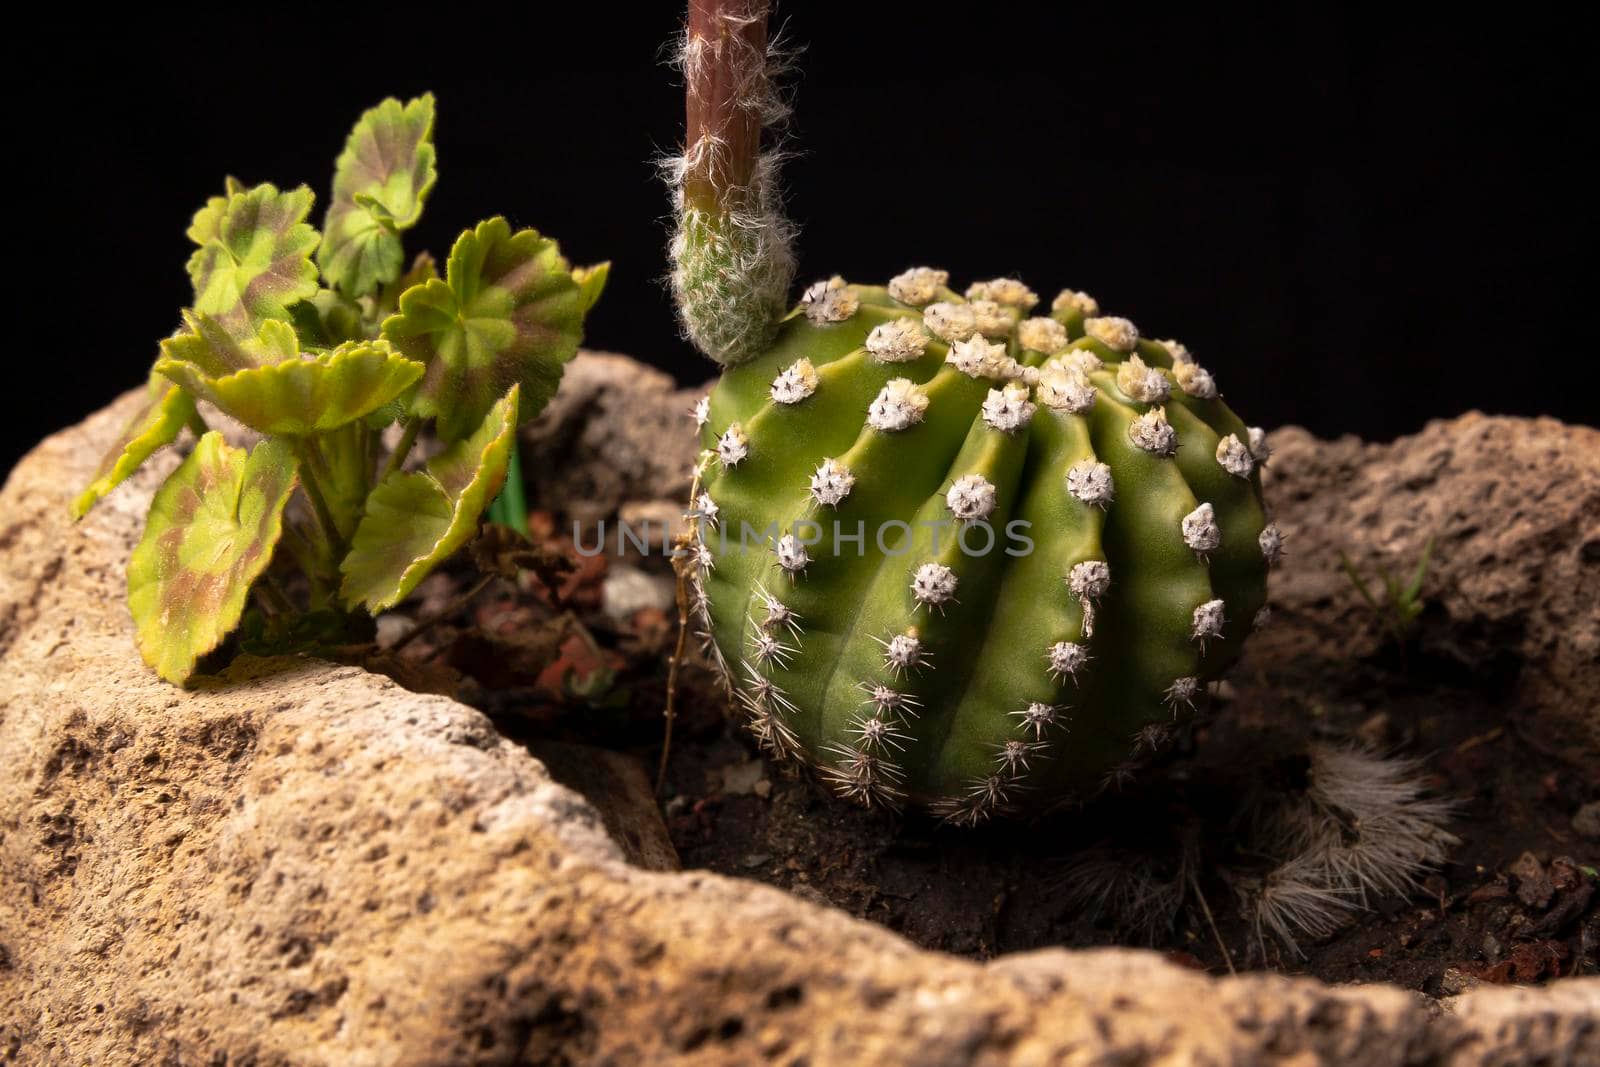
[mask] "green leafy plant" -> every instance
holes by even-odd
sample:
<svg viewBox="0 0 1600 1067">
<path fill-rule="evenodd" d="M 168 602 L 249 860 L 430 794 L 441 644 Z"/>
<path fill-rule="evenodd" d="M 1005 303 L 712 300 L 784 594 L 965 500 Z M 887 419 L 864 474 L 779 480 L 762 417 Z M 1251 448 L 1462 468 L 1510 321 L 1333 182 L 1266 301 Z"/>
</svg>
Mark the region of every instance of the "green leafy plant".
<svg viewBox="0 0 1600 1067">
<path fill-rule="evenodd" d="M 162 342 L 143 401 L 72 508 L 77 518 L 189 427 L 199 442 L 156 493 L 128 574 L 129 601 L 141 654 L 164 678 L 179 684 L 236 629 L 243 648 L 286 651 L 336 643 L 409 594 L 426 575 L 473 538 L 515 459 L 516 427 L 548 403 L 579 343 L 584 319 L 603 289 L 609 265 L 572 269 L 553 240 L 495 216 L 460 234 L 440 275 L 426 252 L 405 269 L 402 233 L 417 223 L 436 178 L 431 94 L 404 103 L 390 98 L 361 115 L 336 162 L 332 196 L 320 233 L 309 221 L 315 200 L 309 187 L 248 186 L 232 179 L 196 213 L 187 234 L 197 247 L 187 264 L 195 298 L 176 333 Z M 261 435 L 249 448 L 232 446 L 201 417 L 203 402 Z M 405 467 L 420 434 L 429 427 L 443 447 L 416 470 Z M 525 529 L 520 485 L 497 507 L 499 518 Z"/>
<path fill-rule="evenodd" d="M 1424 608 L 1424 602 L 1421 595 L 1434 547 L 1434 539 L 1429 537 L 1409 580 L 1403 584 L 1399 578 L 1382 568 L 1377 572 L 1382 586 L 1382 599 L 1370 589 L 1368 579 L 1360 572 L 1345 552 L 1340 552 L 1341 567 L 1348 579 L 1388 632 L 1402 647 L 1407 643 Z"/>
<path fill-rule="evenodd" d="M 866 804 L 920 806 L 959 824 L 1064 801 L 1122 781 L 1167 742 L 1264 618 L 1268 573 L 1282 546 L 1263 504 L 1259 467 L 1269 457 L 1264 433 L 1241 422 L 1184 344 L 1146 339 L 1128 319 L 1104 315 L 1088 294 L 1064 289 L 1046 308 L 1023 282 L 1005 277 L 951 290 L 948 272 L 917 266 L 878 286 L 825 278 L 789 304 L 793 227 L 777 213 L 776 152 L 762 153 L 762 118 L 785 110 L 772 87 L 765 0 L 694 0 L 680 58 L 687 82 L 687 148 L 671 173 L 679 226 L 672 248 L 674 289 L 686 335 L 725 370 L 695 414 L 703 450 L 692 506 L 695 533 L 685 546 L 683 607 L 759 738 L 773 754 L 809 764 L 841 795 Z"/>
</svg>

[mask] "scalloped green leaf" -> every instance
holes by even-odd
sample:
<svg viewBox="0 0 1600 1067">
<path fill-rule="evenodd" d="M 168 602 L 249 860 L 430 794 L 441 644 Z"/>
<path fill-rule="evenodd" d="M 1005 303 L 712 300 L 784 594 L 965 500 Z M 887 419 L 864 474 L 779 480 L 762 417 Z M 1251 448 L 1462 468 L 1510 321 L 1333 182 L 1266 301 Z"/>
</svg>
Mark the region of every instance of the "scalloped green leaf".
<svg viewBox="0 0 1600 1067">
<path fill-rule="evenodd" d="M 187 263 L 194 289 L 196 310 L 212 317 L 236 336 L 249 336 L 264 319 L 289 319 L 288 307 L 317 293 L 317 270 L 311 258 L 321 237 L 305 220 L 315 198 L 305 185 L 283 193 L 268 183 L 231 194 L 215 219 L 209 216 L 210 205 L 197 215 L 190 234 L 206 238 Z"/>
<path fill-rule="evenodd" d="M 302 347 L 331 348 L 345 341 L 366 339 L 360 304 L 334 290 L 324 288 L 319 290 L 310 298 L 297 303 L 290 308 L 291 318 Z"/>
<path fill-rule="evenodd" d="M 461 234 L 447 262 L 446 278 L 415 286 L 401 295 L 399 313 L 385 320 L 382 334 L 406 355 L 428 366 L 413 403 L 415 413 L 436 418 L 438 435 L 447 442 L 462 439 L 480 425 L 496 401 L 513 383 L 521 386 L 523 417 L 530 418 L 543 408 L 558 387 L 564 364 L 575 355 L 581 335 L 586 296 L 555 242 L 528 228 L 514 233 L 504 218 L 494 217 Z"/>
<path fill-rule="evenodd" d="M 221 221 L 233 196 L 248 191 L 248 187 L 232 176 L 227 176 L 224 181 L 224 195 L 209 197 L 205 205 L 192 218 L 190 227 L 186 231 L 186 235 L 195 245 L 203 245 L 220 233 Z"/>
<path fill-rule="evenodd" d="M 329 282 L 350 297 L 366 296 L 400 275 L 404 259 L 400 233 L 418 222 L 427 196 L 436 181 L 435 150 L 431 141 L 435 101 L 429 93 L 402 104 L 392 97 L 365 112 L 354 126 L 336 163 L 333 194 L 324 224 L 324 238 L 316 259 Z"/>
<path fill-rule="evenodd" d="M 363 603 L 373 615 L 394 605 L 415 589 L 425 576 L 473 537 L 483 510 L 503 486 L 518 419 L 519 387 L 515 385 L 494 405 L 475 432 L 451 445 L 416 472 L 395 471 L 372 491 L 343 567 L 342 599 L 352 608 Z"/>
<path fill-rule="evenodd" d="M 79 520 L 103 497 L 133 473 L 157 450 L 171 443 L 196 414 L 192 398 L 166 378 L 152 373 L 147 385 L 144 403 L 128 421 L 100 462 L 94 478 L 72 504 L 73 520 Z"/>
<path fill-rule="evenodd" d="M 279 320 L 266 321 L 255 338 L 237 339 L 208 316 L 185 313 L 187 331 L 165 340 L 155 370 L 258 432 L 296 436 L 325 433 L 366 416 L 398 399 L 420 379 L 424 366 L 401 356 L 384 340 L 346 342 L 331 351 L 302 357 L 295 327 Z"/>
<path fill-rule="evenodd" d="M 574 268 L 572 272 L 574 280 L 579 284 L 581 295 L 581 310 L 586 315 L 600 298 L 609 278 L 610 260 L 590 266 Z"/>
<path fill-rule="evenodd" d="M 289 443 L 267 439 L 250 451 L 228 446 L 220 433 L 210 431 L 154 495 L 143 537 L 129 559 L 128 596 L 141 655 L 164 679 L 180 684 L 192 674 L 198 658 L 215 648 L 238 623 L 252 584 L 266 570 L 282 532 L 284 508 L 296 485 L 297 464 Z"/>
<path fill-rule="evenodd" d="M 397 278 L 383 287 L 377 298 L 376 307 L 380 319 L 393 315 L 398 308 L 399 300 L 405 291 L 439 277 L 436 262 L 429 251 L 423 250 L 417 254 L 409 268 Z"/>
</svg>

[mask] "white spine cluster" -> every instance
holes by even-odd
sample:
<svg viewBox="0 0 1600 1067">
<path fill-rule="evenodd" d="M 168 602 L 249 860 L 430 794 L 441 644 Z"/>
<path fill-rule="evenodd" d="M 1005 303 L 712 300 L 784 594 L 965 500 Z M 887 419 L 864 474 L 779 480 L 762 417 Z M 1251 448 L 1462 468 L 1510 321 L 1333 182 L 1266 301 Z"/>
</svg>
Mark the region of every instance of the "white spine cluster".
<svg viewBox="0 0 1600 1067">
<path fill-rule="evenodd" d="M 934 562 L 927 562 L 919 566 L 914 573 L 910 587 L 914 597 L 920 605 L 941 608 L 945 604 L 954 600 L 958 584 L 957 575 L 947 566 Z"/>
<path fill-rule="evenodd" d="M 769 679 L 761 675 L 758 669 L 747 661 L 743 661 L 742 665 L 747 676 L 747 686 L 735 692 L 738 700 L 750 716 L 750 726 L 762 748 L 769 752 L 774 758 L 782 760 L 798 757 L 802 750 L 799 738 L 785 720 L 785 716 L 793 716 L 798 710 L 781 688 Z"/>
<path fill-rule="evenodd" d="M 833 458 L 827 458 L 820 464 L 811 478 L 809 489 L 811 497 L 819 504 L 830 507 L 835 507 L 849 495 L 853 488 L 855 481 L 855 476 Z"/>
<path fill-rule="evenodd" d="M 1242 479 L 1249 478 L 1254 469 L 1255 461 L 1248 448 L 1235 434 L 1230 433 L 1219 441 L 1216 451 L 1216 460 L 1229 474 Z"/>
<path fill-rule="evenodd" d="M 891 687 L 877 683 L 862 683 L 860 687 L 866 694 L 864 703 L 871 704 L 877 714 L 898 714 L 916 718 L 922 703 L 913 695 L 896 690 Z"/>
<path fill-rule="evenodd" d="M 929 397 L 918 389 L 910 379 L 897 378 L 887 382 L 869 407 L 867 423 L 875 429 L 886 432 L 900 431 L 920 422 L 929 404 Z"/>
<path fill-rule="evenodd" d="M 972 378 L 1002 378 L 1005 374 L 1010 360 L 1004 344 L 988 341 L 981 333 L 973 332 L 969 339 L 952 343 L 946 358 L 946 363 Z"/>
<path fill-rule="evenodd" d="M 997 496 L 995 486 L 980 474 L 970 474 L 957 479 L 946 493 L 947 506 L 955 518 L 962 521 L 980 521 L 988 518 L 996 508 Z"/>
<path fill-rule="evenodd" d="M 1108 464 L 1085 458 L 1074 464 L 1067 472 L 1067 483 L 1069 494 L 1084 504 L 1104 509 L 1113 501 L 1115 491 L 1112 471 Z"/>
<path fill-rule="evenodd" d="M 786 629 L 797 639 L 803 632 L 798 615 L 780 600 L 771 594 L 758 582 L 756 588 L 764 610 L 764 614 L 761 624 L 762 628 L 770 632 L 775 631 L 780 628 Z"/>
<path fill-rule="evenodd" d="M 1104 363 L 1096 353 L 1088 349 L 1072 349 L 1062 354 L 1060 358 L 1062 364 L 1068 368 L 1073 369 L 1086 376 L 1103 369 Z"/>
<path fill-rule="evenodd" d="M 1155 404 L 1165 403 L 1170 395 L 1170 383 L 1159 369 L 1146 365 L 1138 355 L 1134 354 L 1118 366 L 1116 376 L 1118 387 L 1125 395 L 1136 402 Z"/>
<path fill-rule="evenodd" d="M 1101 342 L 1115 351 L 1127 353 L 1135 350 L 1139 339 L 1137 327 L 1129 320 L 1123 317 L 1110 316 L 1087 318 L 1084 323 L 1085 332 L 1091 337 Z"/>
<path fill-rule="evenodd" d="M 914 361 L 924 354 L 929 338 L 921 323 L 910 318 L 897 318 L 873 328 L 865 342 L 866 350 L 881 363 L 897 363 Z"/>
<path fill-rule="evenodd" d="M 902 752 L 910 737 L 901 728 L 896 720 L 875 715 L 871 717 L 858 716 L 852 720 L 849 729 L 856 736 L 861 751 L 879 754 L 883 754 L 887 748 Z"/>
<path fill-rule="evenodd" d="M 1284 538 L 1276 524 L 1269 523 L 1263 529 L 1258 538 L 1258 543 L 1263 556 L 1269 567 L 1277 565 L 1282 558 Z"/>
<path fill-rule="evenodd" d="M 1068 586 L 1072 593 L 1082 601 L 1093 602 L 1103 597 L 1110 587 L 1110 573 L 1108 564 L 1098 560 L 1087 560 L 1078 563 L 1069 571 Z"/>
<path fill-rule="evenodd" d="M 1221 534 L 1212 505 L 1203 501 L 1198 507 L 1182 518 L 1181 527 L 1184 542 L 1197 556 L 1203 562 L 1207 561 L 1210 553 L 1214 551 L 1220 546 Z"/>
<path fill-rule="evenodd" d="M 709 396 L 705 396 L 698 399 L 691 410 L 690 415 L 695 422 L 697 429 L 703 429 L 710 419 L 710 403 Z"/>
<path fill-rule="evenodd" d="M 1186 395 L 1199 399 L 1209 400 L 1217 398 L 1219 393 L 1212 375 L 1195 362 L 1176 362 L 1173 368 L 1173 374 L 1179 386 Z"/>
<path fill-rule="evenodd" d="M 1063 709 L 1058 706 L 1040 702 L 1032 702 L 1022 709 L 1010 714 L 1019 718 L 1024 729 L 1032 732 L 1035 739 L 1042 739 L 1047 729 L 1056 724 L 1060 713 Z"/>
<path fill-rule="evenodd" d="M 1005 337 L 1011 333 L 1015 320 L 1014 315 L 1003 305 L 993 300 L 980 299 L 973 301 L 968 305 L 973 314 L 975 328 L 986 336 Z"/>
<path fill-rule="evenodd" d="M 925 267 L 913 267 L 890 279 L 887 287 L 890 297 L 902 303 L 919 307 L 932 301 L 939 289 L 948 283 L 948 272 Z"/>
<path fill-rule="evenodd" d="M 870 808 L 875 804 L 890 808 L 898 807 L 904 795 L 900 787 L 904 773 L 890 761 L 874 754 L 845 746 L 831 745 L 826 749 L 837 761 L 819 770 L 823 777 L 830 782 L 841 797 L 858 802 Z"/>
<path fill-rule="evenodd" d="M 1010 278 L 998 278 L 987 281 L 974 282 L 967 289 L 965 295 L 969 301 L 989 300 L 1004 306 L 1016 308 L 1023 311 L 1030 310 L 1039 303 L 1039 296 L 1019 280 Z"/>
<path fill-rule="evenodd" d="M 930 333 L 951 343 L 971 336 L 978 329 L 976 316 L 971 305 L 948 302 L 936 302 L 928 305 L 923 311 L 923 324 Z"/>
<path fill-rule="evenodd" d="M 1085 292 L 1063 289 L 1053 299 L 1051 307 L 1054 314 L 1077 312 L 1085 316 L 1093 316 L 1099 313 L 1099 303 L 1091 296 Z"/>
<path fill-rule="evenodd" d="M 1272 450 L 1268 442 L 1266 431 L 1260 427 L 1249 427 L 1247 431 L 1249 452 L 1259 465 L 1265 465 L 1271 456 Z"/>
<path fill-rule="evenodd" d="M 1048 647 L 1045 653 L 1050 672 L 1058 681 L 1063 681 L 1070 676 L 1076 681 L 1077 671 L 1085 667 L 1091 658 L 1086 646 L 1068 641 L 1060 641 Z"/>
<path fill-rule="evenodd" d="M 752 628 L 751 635 L 751 650 L 757 663 L 764 666 L 774 662 L 780 666 L 787 668 L 790 658 L 798 651 L 795 647 L 785 644 L 774 634 L 762 629 Z"/>
<path fill-rule="evenodd" d="M 1193 363 L 1193 357 L 1187 346 L 1177 340 L 1167 339 L 1158 342 L 1168 353 L 1175 364 Z"/>
<path fill-rule="evenodd" d="M 1055 319 L 1044 317 L 1031 317 L 1019 324 L 1016 333 L 1018 341 L 1023 348 L 1039 352 L 1047 356 L 1055 356 L 1070 344 L 1066 328 Z"/>
<path fill-rule="evenodd" d="M 791 577 L 804 572 L 810 561 L 806 547 L 794 534 L 785 534 L 778 541 L 775 547 L 775 553 L 778 563 Z"/>
<path fill-rule="evenodd" d="M 1164 408 L 1157 407 L 1135 417 L 1129 424 L 1129 438 L 1139 448 L 1158 456 L 1169 457 L 1175 453 L 1177 446 L 1177 433 L 1167 420 Z"/>
<path fill-rule="evenodd" d="M 749 455 L 749 441 L 739 424 L 733 424 L 718 438 L 717 449 L 718 458 L 725 468 L 734 468 Z"/>
<path fill-rule="evenodd" d="M 987 425 L 998 431 L 1011 433 L 1027 425 L 1036 411 L 1036 405 L 1030 401 L 1030 392 L 1027 386 L 1018 382 L 1009 382 L 1000 389 L 990 389 L 982 405 L 982 416 Z"/>
<path fill-rule="evenodd" d="M 1082 371 L 1052 359 L 1040 373 L 1037 389 L 1038 399 L 1051 409 L 1071 414 L 1082 414 L 1092 408 L 1097 394 L 1096 390 Z"/>
<path fill-rule="evenodd" d="M 1180 707 L 1186 707 L 1193 711 L 1195 704 L 1195 700 L 1200 690 L 1200 683 L 1198 677 L 1187 676 L 1176 678 L 1164 694 L 1164 699 L 1175 715 Z"/>
<path fill-rule="evenodd" d="M 1027 773 L 1031 769 L 1029 759 L 1043 752 L 1044 746 L 1036 742 L 1014 739 L 1009 739 L 997 746 L 997 761 L 1001 769 L 1008 775 L 1015 778 Z"/>
<path fill-rule="evenodd" d="M 844 321 L 853 316 L 859 308 L 859 298 L 849 290 L 841 277 L 835 276 L 827 280 L 814 283 L 805 290 L 801 298 L 801 303 L 807 317 L 811 322 L 819 325 Z"/>
<path fill-rule="evenodd" d="M 775 402 L 787 405 L 796 404 L 814 394 L 818 385 L 818 374 L 812 362 L 806 358 L 801 358 L 780 373 L 770 388 L 770 395 Z"/>
<path fill-rule="evenodd" d="M 1171 742 L 1171 732 L 1167 726 L 1157 723 L 1150 723 L 1141 728 L 1136 734 L 1134 740 L 1134 752 L 1135 756 L 1145 752 L 1153 754 L 1165 748 Z"/>
<path fill-rule="evenodd" d="M 1203 603 L 1193 610 L 1191 638 L 1200 643 L 1203 651 L 1206 640 L 1221 636 L 1224 624 L 1224 602 L 1220 599 L 1214 599 Z"/>
<path fill-rule="evenodd" d="M 874 639 L 884 650 L 884 663 L 889 672 L 897 677 L 902 677 L 912 670 L 918 670 L 928 665 L 930 656 L 923 648 L 920 639 L 912 633 L 904 633 L 895 635 L 886 641 L 875 637 Z"/>
<path fill-rule="evenodd" d="M 717 526 L 719 522 L 720 508 L 708 493 L 702 492 L 696 498 L 692 517 L 697 518 L 713 528 Z"/>
</svg>

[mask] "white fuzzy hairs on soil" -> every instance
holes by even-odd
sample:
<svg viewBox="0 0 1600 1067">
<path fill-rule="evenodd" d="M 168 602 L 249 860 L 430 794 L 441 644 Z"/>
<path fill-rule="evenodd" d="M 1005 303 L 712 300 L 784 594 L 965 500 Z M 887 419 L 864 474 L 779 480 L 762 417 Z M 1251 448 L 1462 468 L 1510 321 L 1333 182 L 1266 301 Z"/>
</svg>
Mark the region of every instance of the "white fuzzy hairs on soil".
<svg viewBox="0 0 1600 1067">
<path fill-rule="evenodd" d="M 1299 938 L 1319 939 L 1335 932 L 1376 896 L 1409 893 L 1419 888 L 1421 875 L 1443 863 L 1457 838 L 1444 829 L 1456 805 L 1449 800 L 1429 796 L 1420 762 L 1360 750 L 1319 744 L 1311 747 L 1307 785 L 1302 793 L 1270 796 L 1256 814 L 1251 835 L 1255 849 L 1280 861 L 1254 886 L 1243 890 L 1262 952 L 1269 933 L 1297 954 Z"/>
<path fill-rule="evenodd" d="M 1301 944 L 1333 936 L 1379 898 L 1416 892 L 1423 874 L 1443 863 L 1457 839 L 1445 829 L 1456 804 L 1429 794 L 1421 762 L 1322 742 L 1309 747 L 1303 787 L 1265 786 L 1239 801 L 1242 824 L 1236 841 L 1196 822 L 1172 825 L 1164 807 L 1101 841 L 1067 858 L 1050 880 L 1055 891 L 1076 913 L 1094 923 L 1106 922 L 1123 937 L 1150 944 L 1169 933 L 1186 908 L 1194 922 L 1213 923 L 1201 884 L 1208 872 L 1233 890 L 1253 934 L 1253 951 L 1268 959 L 1270 941 L 1301 957 Z"/>
<path fill-rule="evenodd" d="M 1191 891 L 1200 858 L 1198 844 L 1193 835 L 1185 835 L 1171 856 L 1109 847 L 1091 848 L 1066 861 L 1053 881 L 1065 903 L 1092 921 L 1108 919 L 1122 935 L 1145 944 L 1153 944 L 1171 930 Z"/>
</svg>

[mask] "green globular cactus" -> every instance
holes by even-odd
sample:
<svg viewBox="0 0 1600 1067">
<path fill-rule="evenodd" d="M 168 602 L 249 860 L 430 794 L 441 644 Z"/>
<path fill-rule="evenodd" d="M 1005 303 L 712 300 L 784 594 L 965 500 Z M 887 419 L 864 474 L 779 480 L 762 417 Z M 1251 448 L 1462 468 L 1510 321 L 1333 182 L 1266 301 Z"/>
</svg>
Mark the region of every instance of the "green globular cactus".
<svg viewBox="0 0 1600 1067">
<path fill-rule="evenodd" d="M 697 534 L 689 549 L 690 601 L 709 651 L 758 736 L 775 756 L 807 761 L 841 794 L 870 805 L 917 805 L 960 824 L 1059 803 L 1118 782 L 1164 743 L 1266 615 L 1266 577 L 1282 546 L 1263 509 L 1258 469 L 1267 456 L 1262 431 L 1246 427 L 1221 400 L 1213 379 L 1178 342 L 1144 340 L 1128 319 L 1101 316 L 1093 298 L 1067 289 L 1039 316 L 1036 294 L 1012 278 L 976 283 L 959 296 L 941 271 L 915 267 L 878 288 L 825 280 L 810 287 L 763 354 L 729 369 L 694 413 L 705 449 L 692 510 Z"/>
</svg>

